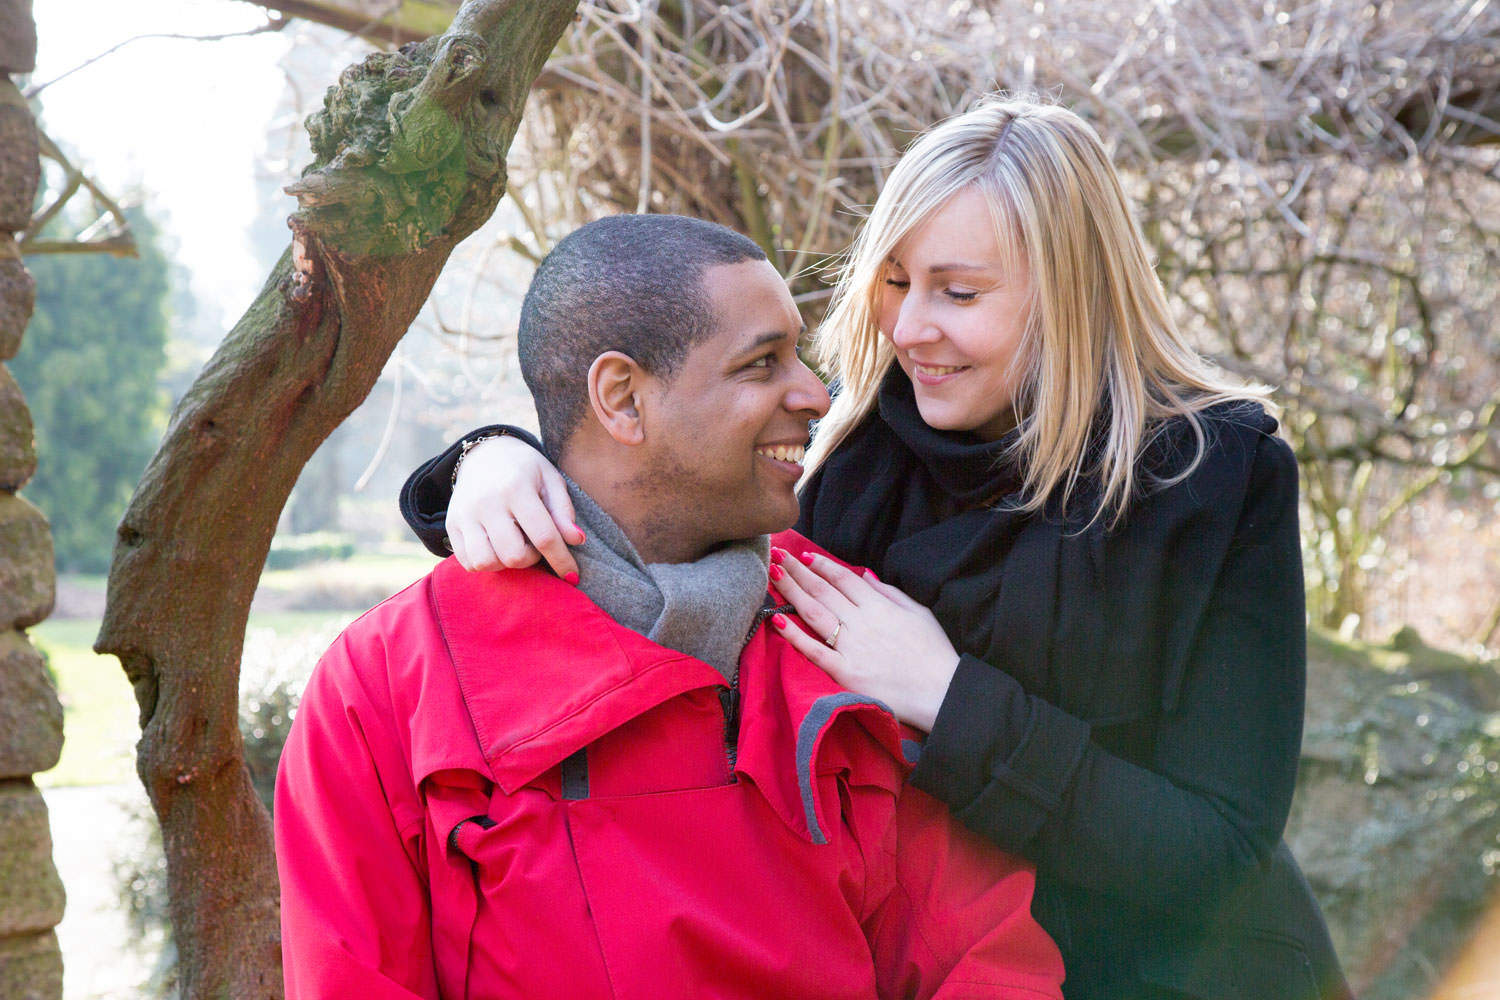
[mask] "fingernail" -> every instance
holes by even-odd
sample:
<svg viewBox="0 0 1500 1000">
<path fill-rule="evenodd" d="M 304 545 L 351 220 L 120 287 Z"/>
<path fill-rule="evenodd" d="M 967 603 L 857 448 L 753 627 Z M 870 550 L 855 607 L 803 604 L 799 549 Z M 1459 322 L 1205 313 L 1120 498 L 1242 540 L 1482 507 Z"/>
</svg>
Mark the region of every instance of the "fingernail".
<svg viewBox="0 0 1500 1000">
<path fill-rule="evenodd" d="M 583 544 L 586 540 L 586 533 L 575 523 L 572 527 L 576 533 L 579 540 L 577 544 Z"/>
<path fill-rule="evenodd" d="M 783 615 L 779 613 L 771 616 L 771 623 L 779 630 L 785 630 L 789 623 L 787 618 Z"/>
<path fill-rule="evenodd" d="M 814 553 L 808 552 L 804 552 L 800 557 L 802 562 L 810 567 L 816 558 Z"/>
<path fill-rule="evenodd" d="M 769 568 L 769 576 L 772 581 L 778 581 L 782 579 L 784 575 L 784 571 L 780 565 L 772 564 Z"/>
<path fill-rule="evenodd" d="M 862 574 L 865 579 L 873 581 L 877 579 L 876 575 L 869 569 L 865 569 Z"/>
<path fill-rule="evenodd" d="M 786 554 L 784 550 L 773 547 L 770 551 L 770 562 L 774 564 L 782 564 Z"/>
<path fill-rule="evenodd" d="M 580 578 L 579 574 L 576 572 L 569 572 L 564 576 L 565 581 L 571 585 L 576 586 L 578 585 Z"/>
</svg>

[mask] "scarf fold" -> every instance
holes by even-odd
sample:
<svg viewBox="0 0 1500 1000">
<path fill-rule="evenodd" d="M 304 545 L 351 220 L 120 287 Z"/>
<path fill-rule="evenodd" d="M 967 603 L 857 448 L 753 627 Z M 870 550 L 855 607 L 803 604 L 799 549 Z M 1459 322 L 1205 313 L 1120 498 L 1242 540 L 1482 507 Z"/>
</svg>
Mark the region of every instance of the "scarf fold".
<svg viewBox="0 0 1500 1000">
<path fill-rule="evenodd" d="M 770 541 L 767 536 L 729 542 L 690 564 L 646 563 L 619 525 L 572 480 L 564 475 L 586 542 L 572 550 L 580 571 L 580 589 L 613 619 L 655 642 L 707 662 L 732 682 L 749 627 L 765 599 Z"/>
<path fill-rule="evenodd" d="M 972 506 L 994 501 L 1019 492 L 1023 480 L 1013 450 L 1019 438 L 1019 430 L 1013 430 L 995 441 L 985 441 L 972 432 L 939 430 L 931 427 L 921 417 L 910 381 L 899 367 L 893 366 L 880 388 L 877 403 L 879 415 L 921 464 L 934 482 L 962 506 Z"/>
<path fill-rule="evenodd" d="M 934 429 L 922 419 L 907 375 L 894 365 L 880 388 L 877 408 L 829 458 L 804 497 L 804 517 L 797 528 L 848 562 L 873 567 L 882 577 L 934 612 L 957 648 L 993 664 L 1009 664 L 1031 691 L 1047 690 L 1047 640 L 1057 578 L 1057 532 L 1026 532 L 1042 519 L 1017 509 L 1023 477 L 1011 451 L 1017 431 L 990 443 L 971 433 Z"/>
</svg>

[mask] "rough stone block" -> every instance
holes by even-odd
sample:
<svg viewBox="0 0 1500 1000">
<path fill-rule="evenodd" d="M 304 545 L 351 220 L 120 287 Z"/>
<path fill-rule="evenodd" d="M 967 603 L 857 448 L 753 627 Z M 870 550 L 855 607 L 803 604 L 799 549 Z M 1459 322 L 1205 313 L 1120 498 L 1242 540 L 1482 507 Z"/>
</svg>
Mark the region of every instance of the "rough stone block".
<svg viewBox="0 0 1500 1000">
<path fill-rule="evenodd" d="M 63 711 L 41 655 L 22 633 L 13 630 L 0 634 L 0 779 L 20 778 L 51 769 L 58 761 L 63 741 Z"/>
<path fill-rule="evenodd" d="M 30 111 L 18 89 L 7 79 L 0 77 L 0 233 L 24 230 L 29 223 L 40 178 L 39 141 L 35 124 Z"/>
<path fill-rule="evenodd" d="M 38 509 L 21 497 L 0 492 L 0 628 L 28 627 L 41 621 L 51 612 L 55 598 L 55 576 L 51 535 L 46 519 Z"/>
<path fill-rule="evenodd" d="M 51 858 L 52 845 L 47 808 L 40 792 L 28 781 L 0 783 L 0 886 L 5 886 L 0 898 L 0 937 L 43 932 L 55 927 L 62 918 L 65 899 L 63 886 Z"/>
<path fill-rule="evenodd" d="M 63 964 L 55 932 L 49 932 L 0 939 L 0 996 L 12 1000 L 60 1000 L 62 993 Z"/>
<path fill-rule="evenodd" d="M 0 361 L 12 359 L 19 350 L 23 333 L 32 314 L 35 302 L 35 282 L 19 255 L 19 251 L 9 234 L 0 234 Z"/>
<path fill-rule="evenodd" d="M 0 0 L 0 72 L 14 74 L 31 73 L 35 67 L 37 40 L 32 0 Z"/>
<path fill-rule="evenodd" d="M 36 459 L 33 422 L 20 387 L 6 367 L 0 364 L 0 490 L 15 491 L 31 478 L 36 468 Z"/>
</svg>

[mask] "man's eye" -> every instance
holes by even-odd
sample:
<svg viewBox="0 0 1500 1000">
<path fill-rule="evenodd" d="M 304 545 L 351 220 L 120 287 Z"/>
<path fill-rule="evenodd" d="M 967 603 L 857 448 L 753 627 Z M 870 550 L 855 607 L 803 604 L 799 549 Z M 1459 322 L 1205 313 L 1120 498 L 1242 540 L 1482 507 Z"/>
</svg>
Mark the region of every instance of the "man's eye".
<svg viewBox="0 0 1500 1000">
<path fill-rule="evenodd" d="M 775 360 L 774 355 L 766 355 L 756 359 L 748 364 L 746 367 L 751 368 L 769 368 L 774 364 Z"/>
</svg>

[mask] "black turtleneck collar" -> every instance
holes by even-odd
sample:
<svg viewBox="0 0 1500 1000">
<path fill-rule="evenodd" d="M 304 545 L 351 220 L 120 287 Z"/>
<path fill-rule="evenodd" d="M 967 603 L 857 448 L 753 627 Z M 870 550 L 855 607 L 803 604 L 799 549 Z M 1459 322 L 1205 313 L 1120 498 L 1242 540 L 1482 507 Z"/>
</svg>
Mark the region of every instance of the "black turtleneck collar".
<svg viewBox="0 0 1500 1000">
<path fill-rule="evenodd" d="M 988 503 L 1021 490 L 1022 476 L 1014 450 L 1019 438 L 1019 431 L 1014 429 L 995 441 L 985 441 L 973 432 L 940 430 L 929 426 L 920 415 L 910 380 L 899 366 L 893 364 L 878 392 L 878 415 L 922 464 L 935 482 L 963 507 Z"/>
</svg>

